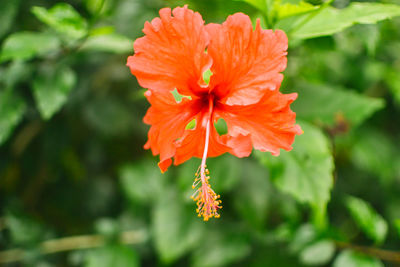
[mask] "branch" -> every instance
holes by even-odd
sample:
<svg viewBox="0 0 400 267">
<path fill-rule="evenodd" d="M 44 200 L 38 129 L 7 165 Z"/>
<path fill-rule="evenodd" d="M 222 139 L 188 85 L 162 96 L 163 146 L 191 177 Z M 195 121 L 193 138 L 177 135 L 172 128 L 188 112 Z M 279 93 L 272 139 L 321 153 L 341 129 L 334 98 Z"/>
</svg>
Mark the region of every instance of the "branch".
<svg viewBox="0 0 400 267">
<path fill-rule="evenodd" d="M 371 256 L 387 261 L 398 263 L 400 263 L 400 251 L 394 251 L 386 250 L 370 247 L 354 245 L 353 244 L 337 241 L 335 241 L 336 246 L 340 249 L 351 249 L 360 253 Z"/>
<path fill-rule="evenodd" d="M 106 240 L 104 236 L 100 235 L 84 235 L 80 236 L 67 237 L 58 239 L 49 240 L 42 242 L 39 246 L 41 254 L 49 254 L 67 251 L 100 247 L 104 246 L 106 244 Z M 143 242 L 147 240 L 147 235 L 145 231 L 127 231 L 120 234 L 119 240 L 121 244 L 135 244 Z M 13 249 L 0 252 L 0 263 L 8 263 L 22 260 L 24 257 L 26 251 L 22 249 Z"/>
</svg>

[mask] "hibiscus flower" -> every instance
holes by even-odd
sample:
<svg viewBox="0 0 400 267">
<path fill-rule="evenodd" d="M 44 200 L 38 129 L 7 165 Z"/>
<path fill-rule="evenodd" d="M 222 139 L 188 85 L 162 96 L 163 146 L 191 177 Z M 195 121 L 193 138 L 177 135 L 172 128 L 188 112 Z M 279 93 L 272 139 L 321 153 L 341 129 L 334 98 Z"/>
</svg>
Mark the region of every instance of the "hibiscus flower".
<svg viewBox="0 0 400 267">
<path fill-rule="evenodd" d="M 134 55 L 127 58 L 127 64 L 141 86 L 148 89 L 145 94 L 151 105 L 144 118 L 145 123 L 151 125 L 145 147 L 160 157 L 159 166 L 162 172 L 166 171 L 174 159 L 174 165 L 180 164 L 195 156 L 202 159 L 192 187 L 197 189 L 192 198 L 198 203 L 197 213 L 206 220 L 212 217 L 219 217 L 218 211 L 221 207 L 219 197 L 211 188 L 209 182 L 209 172 L 206 166 L 206 158 L 215 157 L 227 152 L 239 157 L 246 157 L 250 155 L 253 148 L 262 151 L 268 151 L 278 156 L 280 149 L 291 150 L 295 135 L 303 132 L 295 122 L 295 113 L 288 107 L 297 97 L 297 93 L 283 94 L 278 91 L 283 78 L 282 71 L 286 68 L 287 38 L 283 31 L 262 30 L 258 19 L 254 31 L 250 18 L 242 13 L 231 14 L 223 24 L 205 24 L 200 14 L 185 7 L 176 7 L 171 13 L 171 8 L 164 8 L 159 11 L 160 17 L 145 23 L 143 31 L 145 35 L 134 42 Z M 225 120 L 228 130 L 227 134 L 219 135 L 214 125 L 220 119 Z M 177 101 L 171 92 L 178 92 L 182 99 Z M 187 126 L 194 123 L 194 127 Z"/>
</svg>

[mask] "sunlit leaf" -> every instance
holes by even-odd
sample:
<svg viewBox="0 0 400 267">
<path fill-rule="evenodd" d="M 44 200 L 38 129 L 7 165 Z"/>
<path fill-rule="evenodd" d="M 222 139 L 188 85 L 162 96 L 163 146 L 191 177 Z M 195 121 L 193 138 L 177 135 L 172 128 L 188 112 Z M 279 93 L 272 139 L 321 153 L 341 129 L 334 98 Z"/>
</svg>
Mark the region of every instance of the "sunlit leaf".
<svg viewBox="0 0 400 267">
<path fill-rule="evenodd" d="M 109 26 L 102 26 L 91 29 L 89 34 L 90 36 L 88 37 L 100 35 L 104 35 L 113 34 L 115 31 L 115 27 L 113 26 L 107 25 Z"/>
<path fill-rule="evenodd" d="M 299 1 L 301 2 L 295 4 L 291 3 L 283 3 L 282 5 L 281 1 L 275 1 L 274 3 L 274 7 L 277 13 L 279 19 L 281 19 L 306 13 L 319 8 L 319 6 L 316 6 L 303 1 Z"/>
<path fill-rule="evenodd" d="M 84 37 L 87 33 L 88 30 L 87 23 L 83 17 L 70 5 L 66 3 L 59 3 L 48 9 L 42 7 L 36 6 L 32 8 L 32 13 L 41 21 L 54 29 L 60 33 L 66 35 L 66 37 L 77 39 Z"/>
<path fill-rule="evenodd" d="M 396 229 L 399 237 L 400 237 L 400 219 L 396 220 L 395 220 L 394 224 L 395 222 L 395 225 Z"/>
<path fill-rule="evenodd" d="M 293 238 L 289 241 L 291 241 L 289 247 L 290 252 L 295 253 L 295 254 L 300 253 L 301 250 L 309 245 L 317 239 L 317 232 L 314 226 L 310 224 L 304 224 L 299 227 L 298 228 L 295 233 Z"/>
<path fill-rule="evenodd" d="M 45 33 L 27 32 L 17 32 L 7 37 L 2 46 L 0 57 L 0 62 L 11 59 L 18 60 L 27 60 L 32 58 L 36 56 L 40 56 L 47 55 L 57 50 L 60 46 L 60 42 L 58 38 L 53 35 Z"/>
<path fill-rule="evenodd" d="M 90 13 L 95 14 L 96 14 L 100 13 L 104 5 L 104 2 L 107 0 L 84 0 L 86 7 Z"/>
<path fill-rule="evenodd" d="M 300 26 L 294 29 L 290 34 L 291 38 L 302 39 L 313 38 L 326 35 L 330 35 L 341 31 L 357 23 L 364 24 L 371 24 L 400 15 L 400 6 L 396 5 L 376 3 L 351 3 L 349 6 L 343 9 L 338 9 L 331 7 L 324 8 L 316 15 L 309 19 L 307 18 L 307 14 L 303 19 L 305 23 L 299 22 Z"/>
<path fill-rule="evenodd" d="M 197 122 L 196 119 L 191 120 L 187 125 L 186 124 L 185 130 L 193 130 L 196 126 Z"/>
<path fill-rule="evenodd" d="M 192 99 L 191 96 L 187 96 L 180 94 L 176 88 L 175 89 L 171 91 L 172 95 L 173 95 L 175 100 L 177 103 L 181 102 L 183 98 L 186 98 L 190 100 Z"/>
<path fill-rule="evenodd" d="M 206 84 L 208 85 L 210 81 L 211 77 L 213 74 L 211 70 L 209 69 L 207 69 L 203 74 L 203 79 L 205 83 Z"/>
<path fill-rule="evenodd" d="M 47 68 L 41 70 L 40 74 L 36 77 L 33 83 L 33 92 L 36 103 L 42 117 L 47 120 L 52 117 L 54 113 L 61 109 L 61 108 L 67 100 L 70 92 L 75 85 L 77 80 L 76 75 L 70 68 L 66 67 L 62 67 L 55 69 L 45 67 Z"/>
<path fill-rule="evenodd" d="M 92 14 L 96 16 L 100 15 L 108 11 L 113 4 L 113 0 L 85 0 L 85 5 L 88 11 Z"/>
<path fill-rule="evenodd" d="M 346 204 L 353 218 L 357 224 L 364 233 L 378 244 L 382 243 L 385 239 L 388 231 L 388 227 L 387 223 L 372 207 L 372 206 L 363 200 L 358 198 L 349 196 L 346 200 Z"/>
<path fill-rule="evenodd" d="M 346 250 L 342 252 L 341 252 L 335 260 L 333 264 L 333 267 L 384 267 L 383 263 L 379 260 L 366 255 L 355 252 L 351 250 Z"/>
<path fill-rule="evenodd" d="M 115 53 L 128 53 L 132 51 L 133 47 L 133 41 L 127 37 L 114 33 L 109 34 L 95 35 L 89 37 L 85 42 L 80 49 L 83 51 L 97 51 Z"/>
<path fill-rule="evenodd" d="M 301 252 L 300 255 L 300 260 L 303 264 L 308 265 L 317 265 L 319 266 L 327 264 L 331 259 L 334 255 L 335 251 L 335 246 L 333 242 L 329 240 L 321 240 L 305 247 Z"/>
</svg>

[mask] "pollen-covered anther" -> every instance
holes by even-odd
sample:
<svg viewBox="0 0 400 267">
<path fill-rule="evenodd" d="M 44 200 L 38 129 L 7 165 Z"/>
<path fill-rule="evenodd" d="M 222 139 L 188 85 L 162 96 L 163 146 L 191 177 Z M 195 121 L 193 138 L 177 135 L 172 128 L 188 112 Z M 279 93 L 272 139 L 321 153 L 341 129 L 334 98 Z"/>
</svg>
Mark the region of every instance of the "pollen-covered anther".
<svg viewBox="0 0 400 267">
<path fill-rule="evenodd" d="M 197 212 L 199 217 L 203 217 L 204 221 L 208 221 L 212 217 L 219 218 L 220 216 L 218 210 L 222 208 L 221 204 L 220 195 L 217 195 L 211 187 L 209 183 L 210 176 L 205 176 L 210 172 L 206 169 L 200 172 L 196 172 L 196 176 L 192 187 L 197 188 L 197 189 L 194 193 L 191 198 L 196 202 L 197 206 L 196 212 Z"/>
</svg>

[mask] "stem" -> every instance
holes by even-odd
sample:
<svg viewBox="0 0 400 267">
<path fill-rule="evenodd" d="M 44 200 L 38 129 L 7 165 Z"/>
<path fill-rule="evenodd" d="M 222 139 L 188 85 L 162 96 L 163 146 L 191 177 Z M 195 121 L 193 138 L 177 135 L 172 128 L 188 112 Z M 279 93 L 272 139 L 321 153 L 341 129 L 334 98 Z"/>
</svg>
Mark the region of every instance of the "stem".
<svg viewBox="0 0 400 267">
<path fill-rule="evenodd" d="M 210 124 L 212 115 L 213 107 L 213 97 L 210 97 L 209 100 L 209 109 L 207 122 L 206 127 L 206 135 L 204 148 L 201 165 L 201 171 L 200 169 L 201 176 L 201 180 L 204 185 L 206 183 L 205 176 L 206 160 L 208 152 L 209 141 L 210 131 Z"/>
<path fill-rule="evenodd" d="M 200 169 L 201 175 L 201 179 L 202 183 L 205 183 L 205 174 L 206 160 L 208 151 L 209 139 L 210 124 L 210 120 L 207 121 L 206 130 L 206 134 L 205 145 L 202 159 L 201 164 L 201 171 Z"/>
<path fill-rule="evenodd" d="M 398 263 L 400 263 L 400 251 L 393 251 L 380 249 L 372 247 L 361 246 L 355 245 L 348 243 L 339 241 L 335 241 L 336 246 L 340 249 L 351 249 L 360 253 L 371 256 L 387 261 Z"/>
<path fill-rule="evenodd" d="M 94 248 L 104 246 L 106 243 L 106 238 L 101 235 L 83 235 L 81 236 L 76 236 L 44 241 L 39 246 L 41 254 L 49 254 L 68 251 L 74 250 Z M 122 244 L 134 244 L 144 242 L 147 238 L 147 234 L 143 231 L 130 231 L 122 232 L 119 238 L 119 242 Z M 12 250 L 0 251 L 0 263 L 8 263 L 23 260 L 26 251 L 22 249 L 10 249 Z"/>
</svg>

